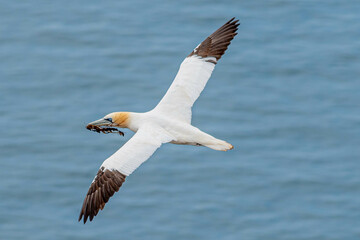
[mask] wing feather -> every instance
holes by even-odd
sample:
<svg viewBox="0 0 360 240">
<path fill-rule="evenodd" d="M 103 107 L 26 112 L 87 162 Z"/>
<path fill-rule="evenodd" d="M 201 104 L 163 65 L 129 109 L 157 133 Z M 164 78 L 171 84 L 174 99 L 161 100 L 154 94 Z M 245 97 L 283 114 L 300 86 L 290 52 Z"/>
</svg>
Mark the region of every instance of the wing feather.
<svg viewBox="0 0 360 240">
<path fill-rule="evenodd" d="M 103 162 L 88 190 L 81 209 L 79 217 L 79 221 L 83 218 L 85 224 L 88 218 L 91 221 L 105 205 L 113 194 L 117 192 L 125 181 L 126 177 L 129 175 L 144 162 L 160 147 L 162 143 L 168 142 L 172 140 L 163 129 L 158 128 L 155 126 L 142 126 L 134 136 L 115 153 Z"/>
<path fill-rule="evenodd" d="M 191 121 L 191 109 L 195 101 L 199 97 L 212 73 L 213 70 L 217 62 L 225 52 L 230 44 L 231 40 L 235 37 L 239 25 L 238 21 L 233 18 L 226 23 L 203 41 L 202 43 L 198 45 L 182 63 L 178 72 L 172 84 L 165 95 L 155 109 L 155 111 L 165 112 L 166 114 L 183 121 L 190 123 Z"/>
</svg>

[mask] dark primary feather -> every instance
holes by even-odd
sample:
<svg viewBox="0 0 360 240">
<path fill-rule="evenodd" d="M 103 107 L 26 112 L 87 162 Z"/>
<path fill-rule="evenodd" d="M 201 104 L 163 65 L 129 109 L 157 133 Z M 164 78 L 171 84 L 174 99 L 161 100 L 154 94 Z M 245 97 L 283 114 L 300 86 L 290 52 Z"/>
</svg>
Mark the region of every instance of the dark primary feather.
<svg viewBox="0 0 360 240">
<path fill-rule="evenodd" d="M 203 41 L 188 57 L 193 55 L 197 55 L 203 57 L 203 58 L 208 57 L 215 57 L 218 61 L 225 52 L 230 44 L 231 40 L 238 34 L 236 32 L 240 23 L 237 22 L 240 20 L 236 20 L 233 18 L 230 20 L 212 34 Z M 216 64 L 216 61 L 208 61 Z"/>
<path fill-rule="evenodd" d="M 126 176 L 118 171 L 116 170 L 112 170 L 104 169 L 104 167 L 101 167 L 98 172 L 96 176 L 89 189 L 84 201 L 78 220 L 81 221 L 82 217 L 84 217 L 84 225 L 89 217 L 90 221 L 96 216 L 100 209 L 102 210 L 109 199 L 116 192 L 117 192 L 125 180 Z"/>
</svg>

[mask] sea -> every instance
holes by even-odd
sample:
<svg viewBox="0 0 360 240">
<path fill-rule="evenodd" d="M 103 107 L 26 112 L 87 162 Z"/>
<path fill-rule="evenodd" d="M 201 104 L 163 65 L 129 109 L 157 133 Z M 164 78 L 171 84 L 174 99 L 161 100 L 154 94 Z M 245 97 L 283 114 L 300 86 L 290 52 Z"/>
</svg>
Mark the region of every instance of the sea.
<svg viewBox="0 0 360 240">
<path fill-rule="evenodd" d="M 339 1 L 245 0 L 199 0 L 69 1 L 0 1 L 0 236 L 0 240 L 77 240 L 114 239 L 147 240 L 355 240 L 360 239 L 360 3 L 356 0 Z M 125 130 L 125 137 L 115 134 L 98 134 L 85 129 L 86 124 L 114 111 L 146 112 L 155 107 L 170 85 L 183 59 L 203 40 L 233 16 L 241 21 L 237 35 L 217 65 L 205 89 L 193 108 L 193 125 L 210 134 L 234 145 L 234 151 L 221 152 L 202 147 L 165 144 L 147 161 L 131 175 L 91 223 L 77 222 L 81 207 L 90 184 L 102 163 L 134 135 L 130 130 Z"/>
</svg>

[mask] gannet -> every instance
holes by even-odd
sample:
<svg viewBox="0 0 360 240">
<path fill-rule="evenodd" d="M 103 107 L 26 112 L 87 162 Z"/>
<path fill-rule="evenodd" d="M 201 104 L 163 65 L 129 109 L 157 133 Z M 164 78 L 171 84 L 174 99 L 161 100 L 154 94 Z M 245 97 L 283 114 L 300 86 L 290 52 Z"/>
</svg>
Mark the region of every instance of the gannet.
<svg viewBox="0 0 360 240">
<path fill-rule="evenodd" d="M 182 144 L 186 145 L 203 146 L 216 150 L 225 151 L 233 149 L 233 146 L 225 141 L 216 138 L 202 131 L 191 124 L 192 113 L 191 109 L 194 103 L 204 88 L 211 75 L 214 68 L 218 61 L 227 49 L 231 41 L 235 37 L 239 25 L 238 20 L 232 18 L 198 45 L 185 59 L 181 64 L 178 72 L 173 82 L 165 95 L 154 109 L 145 113 L 125 112 L 113 112 L 100 119 L 90 123 L 91 126 L 106 127 L 128 128 L 135 133 L 133 137 L 111 156 L 104 161 L 91 184 L 87 193 L 80 212 L 79 221 L 83 218 L 85 224 L 88 218 L 92 221 L 99 211 L 103 209 L 105 205 L 113 194 L 117 192 L 127 177 L 144 162 L 164 143 Z"/>
</svg>

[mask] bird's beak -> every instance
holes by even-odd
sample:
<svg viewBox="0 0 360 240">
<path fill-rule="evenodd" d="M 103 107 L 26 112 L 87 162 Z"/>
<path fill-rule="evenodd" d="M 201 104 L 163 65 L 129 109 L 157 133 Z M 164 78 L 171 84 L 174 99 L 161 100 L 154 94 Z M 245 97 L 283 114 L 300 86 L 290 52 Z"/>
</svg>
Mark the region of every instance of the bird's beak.
<svg viewBox="0 0 360 240">
<path fill-rule="evenodd" d="M 100 119 L 95 121 L 94 121 L 88 124 L 88 125 L 99 126 L 99 127 L 102 126 L 109 126 L 113 124 L 111 122 L 104 119 Z"/>
</svg>

